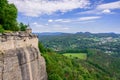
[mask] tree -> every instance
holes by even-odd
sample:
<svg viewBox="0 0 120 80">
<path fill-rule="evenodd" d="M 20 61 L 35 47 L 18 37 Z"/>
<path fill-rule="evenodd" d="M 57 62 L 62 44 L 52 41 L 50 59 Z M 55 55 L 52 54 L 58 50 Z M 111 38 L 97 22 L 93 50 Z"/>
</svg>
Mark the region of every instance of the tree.
<svg viewBox="0 0 120 80">
<path fill-rule="evenodd" d="M 53 74 L 49 76 L 49 80 L 64 80 L 57 74 L 53 73 Z"/>
<path fill-rule="evenodd" d="M 0 25 L 0 33 L 3 33 L 4 32 L 4 28 L 3 30 L 2 25 Z"/>
<path fill-rule="evenodd" d="M 21 31 L 26 31 L 27 25 L 26 25 L 22 23 L 20 23 L 19 26 Z"/>
<path fill-rule="evenodd" d="M 9 4 L 7 0 L 0 0 L 0 25 L 2 25 L 5 30 L 19 31 L 17 30 L 19 30 L 19 26 L 18 28 L 16 17 L 17 19 L 17 9 L 14 4 Z"/>
</svg>

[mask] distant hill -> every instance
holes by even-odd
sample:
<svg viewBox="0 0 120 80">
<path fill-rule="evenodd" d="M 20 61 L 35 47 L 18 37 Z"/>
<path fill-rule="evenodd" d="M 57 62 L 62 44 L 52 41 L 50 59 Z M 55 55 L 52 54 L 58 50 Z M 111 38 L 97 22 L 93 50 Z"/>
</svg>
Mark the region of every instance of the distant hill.
<svg viewBox="0 0 120 80">
<path fill-rule="evenodd" d="M 49 35 L 53 36 L 56 35 L 61 35 L 63 33 L 61 32 L 44 32 L 42 33 L 33 33 L 38 35 L 40 36 Z"/>
<path fill-rule="evenodd" d="M 70 34 L 75 35 L 80 35 L 85 37 L 86 36 L 91 36 L 92 35 L 102 37 L 116 37 L 120 36 L 120 34 L 112 33 L 113 32 L 109 33 L 94 33 L 86 32 L 82 32 L 70 33 L 56 32 L 45 32 L 41 33 L 33 33 L 38 35 L 41 36 L 45 36 L 43 35 L 48 36 L 46 35 L 52 36 L 61 35 L 59 36 L 64 35 L 72 35 Z"/>
<path fill-rule="evenodd" d="M 62 52 L 72 50 L 78 51 L 90 49 L 98 49 L 103 51 L 107 53 L 109 52 L 112 53 L 117 53 L 119 52 L 120 54 L 120 34 L 110 33 L 97 33 L 95 34 L 87 32 L 83 33 L 84 32 L 79 32 L 77 33 L 73 33 L 75 34 L 69 33 L 38 33 L 38 36 L 40 40 L 46 48 L 50 48 L 56 51 Z"/>
</svg>

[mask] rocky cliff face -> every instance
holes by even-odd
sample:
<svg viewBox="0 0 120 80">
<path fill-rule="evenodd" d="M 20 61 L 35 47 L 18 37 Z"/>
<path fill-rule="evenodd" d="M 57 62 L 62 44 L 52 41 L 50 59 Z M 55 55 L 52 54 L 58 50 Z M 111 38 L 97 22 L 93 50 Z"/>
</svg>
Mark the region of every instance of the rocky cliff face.
<svg viewBox="0 0 120 80">
<path fill-rule="evenodd" d="M 37 45 L 38 45 L 38 40 L 37 36 L 30 34 L 26 34 L 21 36 L 21 34 L 19 33 L 17 33 L 12 34 L 4 34 L 0 35 L 0 80 L 47 80 L 47 76 L 45 62 L 44 58 L 41 56 Z"/>
</svg>

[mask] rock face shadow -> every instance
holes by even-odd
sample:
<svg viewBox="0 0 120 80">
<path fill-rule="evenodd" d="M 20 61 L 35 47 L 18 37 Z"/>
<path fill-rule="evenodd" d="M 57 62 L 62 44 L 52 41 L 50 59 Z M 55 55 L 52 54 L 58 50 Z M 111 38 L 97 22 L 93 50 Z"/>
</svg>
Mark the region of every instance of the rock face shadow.
<svg viewBox="0 0 120 80">
<path fill-rule="evenodd" d="M 8 33 L 0 34 L 0 80 L 47 80 L 47 75 L 45 61 L 44 59 L 40 54 L 38 47 L 38 39 L 36 35 L 32 34 L 30 29 L 29 28 L 28 32 L 18 32 Z"/>
<path fill-rule="evenodd" d="M 26 63 L 27 63 L 26 52 L 25 54 L 24 49 L 19 49 L 17 54 L 19 66 L 21 71 L 21 76 L 22 80 L 30 80 L 30 78 L 28 66 Z"/>
</svg>

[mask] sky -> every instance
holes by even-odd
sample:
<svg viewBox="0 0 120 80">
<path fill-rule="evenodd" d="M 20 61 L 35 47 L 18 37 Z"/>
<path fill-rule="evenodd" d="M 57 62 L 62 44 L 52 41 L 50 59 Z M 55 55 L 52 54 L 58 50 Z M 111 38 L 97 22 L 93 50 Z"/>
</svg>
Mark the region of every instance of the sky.
<svg viewBox="0 0 120 80">
<path fill-rule="evenodd" d="M 22 22 L 25 24 L 29 24 L 33 31 L 34 32 L 64 32 L 68 33 L 83 32 L 102 33 L 112 32 L 116 33 L 120 33 L 120 0 L 8 0 L 10 4 L 11 3 L 14 3 L 16 6 L 18 10 L 18 19 L 17 17 L 18 22 Z"/>
</svg>

